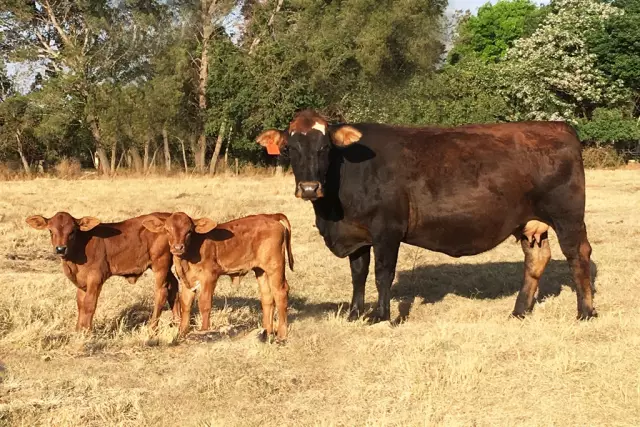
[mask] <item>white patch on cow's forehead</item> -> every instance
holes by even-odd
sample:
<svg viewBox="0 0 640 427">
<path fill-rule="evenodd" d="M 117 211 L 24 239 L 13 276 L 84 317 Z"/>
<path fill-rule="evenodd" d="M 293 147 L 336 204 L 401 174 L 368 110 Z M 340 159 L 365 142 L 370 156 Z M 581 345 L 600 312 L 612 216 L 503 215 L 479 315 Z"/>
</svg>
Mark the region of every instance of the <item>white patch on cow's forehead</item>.
<svg viewBox="0 0 640 427">
<path fill-rule="evenodd" d="M 324 124 L 317 122 L 313 125 L 312 129 L 314 129 L 319 130 L 324 136 L 326 133 L 326 127 Z"/>
</svg>

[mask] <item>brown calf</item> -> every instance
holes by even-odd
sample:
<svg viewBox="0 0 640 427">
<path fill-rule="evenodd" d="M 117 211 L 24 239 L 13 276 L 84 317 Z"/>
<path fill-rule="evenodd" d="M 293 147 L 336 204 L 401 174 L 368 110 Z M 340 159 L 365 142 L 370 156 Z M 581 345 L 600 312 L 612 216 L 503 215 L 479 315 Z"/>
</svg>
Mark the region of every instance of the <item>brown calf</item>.
<svg viewBox="0 0 640 427">
<path fill-rule="evenodd" d="M 156 328 L 161 310 L 168 297 L 176 319 L 179 315 L 179 306 L 175 303 L 178 290 L 178 281 L 171 272 L 172 258 L 166 236 L 149 232 L 141 223 L 148 218 L 167 218 L 169 213 L 157 213 L 136 217 L 117 223 L 101 223 L 97 218 L 87 217 L 77 219 L 65 212 L 58 212 L 52 218 L 47 219 L 39 215 L 32 216 L 26 219 L 27 224 L 38 230 L 49 229 L 54 252 L 61 258 L 64 274 L 77 286 L 77 296 L 78 318 L 75 330 L 90 329 L 98 298 L 104 282 L 111 276 L 121 276 L 127 278 L 130 283 L 134 283 L 150 267 L 155 274 L 155 289 L 154 308 L 150 323 L 151 328 Z"/>
<path fill-rule="evenodd" d="M 151 231 L 168 235 L 170 248 L 173 254 L 177 275 L 181 282 L 180 296 L 182 311 L 180 330 L 181 334 L 185 334 L 189 328 L 190 313 L 195 291 L 200 287 L 199 308 L 202 318 L 201 330 L 208 330 L 213 293 L 219 276 L 228 275 L 236 280 L 250 271 L 254 271 L 259 285 L 263 315 L 264 340 L 272 335 L 274 319 L 274 299 L 278 312 L 277 340 L 282 341 L 286 339 L 287 329 L 287 316 L 288 286 L 285 275 L 285 251 L 288 252 L 289 267 L 292 271 L 294 262 L 291 250 L 291 227 L 287 218 L 284 214 L 248 216 L 218 225 L 212 219 L 204 218 L 194 220 L 184 213 L 176 212 L 167 218 L 153 217 L 144 221 L 143 225 Z"/>
</svg>

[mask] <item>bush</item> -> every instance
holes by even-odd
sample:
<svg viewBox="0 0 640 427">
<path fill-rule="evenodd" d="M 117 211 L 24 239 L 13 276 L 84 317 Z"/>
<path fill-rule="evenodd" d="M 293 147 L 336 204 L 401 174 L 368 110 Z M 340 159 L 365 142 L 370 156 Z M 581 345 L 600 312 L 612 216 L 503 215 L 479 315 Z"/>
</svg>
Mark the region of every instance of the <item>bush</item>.
<svg viewBox="0 0 640 427">
<path fill-rule="evenodd" d="M 613 168 L 622 167 L 625 163 L 624 158 L 612 147 L 588 147 L 583 150 L 582 157 L 583 155 L 584 168 L 594 169 Z"/>
<path fill-rule="evenodd" d="M 78 178 L 82 173 L 81 164 L 77 159 L 71 158 L 64 158 L 56 164 L 55 169 L 55 174 L 60 178 L 67 179 L 71 179 Z"/>
</svg>

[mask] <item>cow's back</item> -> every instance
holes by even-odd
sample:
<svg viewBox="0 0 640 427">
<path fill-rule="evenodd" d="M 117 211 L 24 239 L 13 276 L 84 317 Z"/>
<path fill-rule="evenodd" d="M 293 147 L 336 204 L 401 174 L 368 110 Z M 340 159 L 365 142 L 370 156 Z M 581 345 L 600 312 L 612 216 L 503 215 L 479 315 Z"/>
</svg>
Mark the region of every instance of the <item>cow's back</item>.
<svg viewBox="0 0 640 427">
<path fill-rule="evenodd" d="M 528 219 L 544 218 L 544 212 L 537 211 L 538 202 L 554 192 L 558 186 L 570 185 L 575 191 L 584 193 L 584 177 L 579 140 L 571 127 L 561 122 L 524 122 L 518 123 L 464 126 L 455 128 L 411 128 L 369 124 L 354 125 L 362 134 L 359 144 L 360 155 L 350 154 L 345 148 L 340 180 L 340 197 L 346 223 L 361 224 L 383 212 L 390 220 L 389 225 L 403 230 L 406 242 L 456 256 L 474 254 L 490 249 L 506 238 L 519 224 Z"/>
</svg>

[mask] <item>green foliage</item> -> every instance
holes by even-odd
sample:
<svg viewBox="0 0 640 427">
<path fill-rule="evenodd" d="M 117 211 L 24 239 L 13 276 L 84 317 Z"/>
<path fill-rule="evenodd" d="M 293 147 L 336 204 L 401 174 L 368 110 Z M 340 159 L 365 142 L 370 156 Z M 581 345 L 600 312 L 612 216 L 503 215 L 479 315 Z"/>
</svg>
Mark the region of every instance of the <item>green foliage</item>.
<svg viewBox="0 0 640 427">
<path fill-rule="evenodd" d="M 572 120 L 582 117 L 588 118 L 596 107 L 625 102 L 628 96 L 621 81 L 611 81 L 596 66 L 596 56 L 589 51 L 586 41 L 588 35 L 603 28 L 605 22 L 610 18 L 622 14 L 621 10 L 597 0 L 557 0 L 551 4 L 552 9 L 538 29 L 529 37 L 517 40 L 514 47 L 508 51 L 499 76 L 502 87 L 501 92 L 514 110 L 511 119 L 531 119 Z"/>
<path fill-rule="evenodd" d="M 640 92 L 640 0 L 616 0 L 611 3 L 625 12 L 623 14 L 615 16 L 606 22 L 603 28 L 589 35 L 588 40 L 591 51 L 598 57 L 598 67 L 613 80 L 622 80 L 630 88 L 636 92 Z"/>
<path fill-rule="evenodd" d="M 455 46 L 448 55 L 450 63 L 455 64 L 463 57 L 473 54 L 478 56 L 485 61 L 495 62 L 504 56 L 507 50 L 512 47 L 517 39 L 531 35 L 548 12 L 548 7 L 538 7 L 529 0 L 499 0 L 496 4 L 487 3 L 480 7 L 476 16 L 468 16 L 460 22 Z"/>
<path fill-rule="evenodd" d="M 631 116 L 630 112 L 622 109 L 615 109 L 599 108 L 594 111 L 593 116 L 591 120 L 581 120 L 578 124 L 577 128 L 581 141 L 592 142 L 597 144 L 604 143 L 627 142 L 640 140 L 640 124 L 637 119 Z"/>
</svg>

